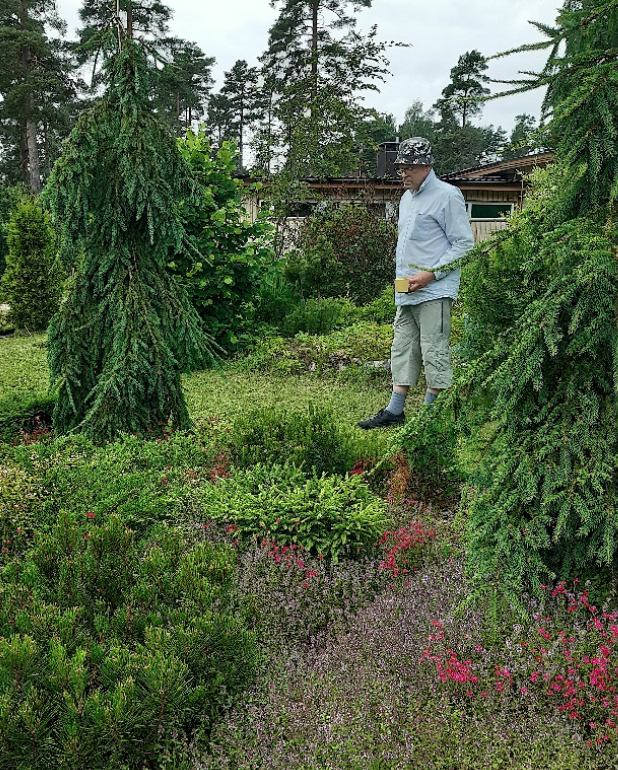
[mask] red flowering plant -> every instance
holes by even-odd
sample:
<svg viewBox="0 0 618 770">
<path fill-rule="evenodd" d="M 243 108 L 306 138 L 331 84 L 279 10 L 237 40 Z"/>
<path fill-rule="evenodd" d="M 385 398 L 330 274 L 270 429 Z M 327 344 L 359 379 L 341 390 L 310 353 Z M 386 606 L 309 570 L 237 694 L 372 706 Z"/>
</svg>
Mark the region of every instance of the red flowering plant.
<svg viewBox="0 0 618 770">
<path fill-rule="evenodd" d="M 393 577 L 404 576 L 418 568 L 420 554 L 429 541 L 436 537 L 435 531 L 420 521 L 414 520 L 411 522 L 393 531 L 385 531 L 377 544 L 384 551 L 384 557 L 380 565 L 381 568 L 389 571 Z"/>
<path fill-rule="evenodd" d="M 465 640 L 452 640 L 440 621 L 433 620 L 433 632 L 429 636 L 420 660 L 434 667 L 438 681 L 453 689 L 454 695 L 465 698 L 511 697 L 541 699 L 571 720 L 581 722 L 589 733 L 590 743 L 601 743 L 618 739 L 618 611 L 602 610 L 590 602 L 588 590 L 578 590 L 577 580 L 570 590 L 564 580 L 553 586 L 543 586 L 549 597 L 541 610 L 533 613 L 533 622 L 527 626 L 515 625 L 503 648 L 488 645 L 467 635 Z"/>
</svg>

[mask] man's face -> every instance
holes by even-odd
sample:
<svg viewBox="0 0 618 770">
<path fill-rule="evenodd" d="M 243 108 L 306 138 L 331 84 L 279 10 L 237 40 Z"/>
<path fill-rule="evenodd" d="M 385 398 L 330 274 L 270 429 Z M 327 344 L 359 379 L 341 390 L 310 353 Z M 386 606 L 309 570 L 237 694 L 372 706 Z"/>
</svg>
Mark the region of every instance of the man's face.
<svg viewBox="0 0 618 770">
<path fill-rule="evenodd" d="M 402 165 L 398 166 L 398 172 L 402 179 L 404 188 L 418 191 L 422 183 L 426 179 L 432 167 L 428 165 L 415 164 L 413 165 Z"/>
</svg>

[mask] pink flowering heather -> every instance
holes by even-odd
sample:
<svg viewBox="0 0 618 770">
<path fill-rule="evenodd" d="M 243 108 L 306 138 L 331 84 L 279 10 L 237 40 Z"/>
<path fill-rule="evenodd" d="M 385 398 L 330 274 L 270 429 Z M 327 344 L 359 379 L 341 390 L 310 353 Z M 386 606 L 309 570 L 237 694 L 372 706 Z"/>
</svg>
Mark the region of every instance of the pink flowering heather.
<svg viewBox="0 0 618 770">
<path fill-rule="evenodd" d="M 470 682 L 477 687 L 468 689 L 469 697 L 477 697 L 481 691 L 510 694 L 543 702 L 571 720 L 582 723 L 593 736 L 593 740 L 601 743 L 618 740 L 618 612 L 603 611 L 590 603 L 588 591 L 568 590 L 564 581 L 552 588 L 544 587 L 549 595 L 544 611 L 535 613 L 533 625 L 529 628 L 515 627 L 513 637 L 506 640 L 505 647 L 496 646 L 487 651 L 482 645 L 467 643 L 471 657 L 461 661 L 462 650 L 457 653 L 443 630 L 427 637 L 428 644 L 420 659 L 435 668 L 436 679 L 460 694 L 460 684 Z"/>
</svg>

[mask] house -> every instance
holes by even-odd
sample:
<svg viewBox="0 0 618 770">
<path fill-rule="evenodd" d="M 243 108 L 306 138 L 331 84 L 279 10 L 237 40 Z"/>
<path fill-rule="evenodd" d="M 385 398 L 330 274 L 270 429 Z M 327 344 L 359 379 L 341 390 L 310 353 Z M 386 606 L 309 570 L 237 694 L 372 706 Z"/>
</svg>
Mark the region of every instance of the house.
<svg viewBox="0 0 618 770">
<path fill-rule="evenodd" d="M 462 190 L 476 243 L 485 239 L 495 231 L 506 227 L 505 217 L 521 206 L 528 186 L 527 175 L 536 168 L 546 166 L 552 159 L 552 152 L 542 152 L 515 159 L 498 161 L 444 175 L 440 178 Z M 388 216 L 395 215 L 402 190 L 394 165 L 399 143 L 392 142 L 380 145 L 377 160 L 377 176 L 372 178 L 363 176 L 321 179 L 307 178 L 303 180 L 307 192 L 303 199 L 294 201 L 291 207 L 291 215 L 286 218 L 285 228 L 292 235 L 305 217 L 309 216 L 319 203 L 326 200 L 340 203 L 361 201 Z M 261 196 L 246 201 L 247 209 L 253 219 L 263 205 L 267 205 L 267 195 L 263 191 Z M 242 181 L 252 181 L 245 177 Z"/>
<path fill-rule="evenodd" d="M 507 226 L 504 218 L 522 205 L 528 184 L 527 177 L 534 169 L 546 166 L 552 159 L 552 152 L 543 152 L 511 160 L 504 160 L 455 172 L 441 177 L 445 181 L 458 187 L 463 194 L 476 242 L 484 240 L 493 232 Z"/>
</svg>

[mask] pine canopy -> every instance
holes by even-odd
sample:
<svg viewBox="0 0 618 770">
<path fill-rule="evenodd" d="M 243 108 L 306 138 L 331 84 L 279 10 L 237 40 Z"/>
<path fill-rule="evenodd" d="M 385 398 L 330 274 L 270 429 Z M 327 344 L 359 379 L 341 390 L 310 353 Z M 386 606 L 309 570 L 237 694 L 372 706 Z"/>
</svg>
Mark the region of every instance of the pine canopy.
<svg viewBox="0 0 618 770">
<path fill-rule="evenodd" d="M 120 432 L 142 433 L 167 423 L 186 428 L 189 418 L 179 376 L 209 359 L 209 345 L 184 289 L 176 283 L 166 267 L 175 252 L 188 247 L 179 215 L 179 204 L 195 195 L 190 174 L 171 131 L 155 116 L 150 105 L 147 61 L 140 45 L 127 38 L 118 53 L 106 62 L 106 95 L 80 117 L 51 176 L 44 195 L 60 231 L 61 253 L 66 267 L 73 272 L 69 294 L 49 328 L 49 359 L 53 386 L 59 394 L 53 420 L 57 433 L 81 429 L 100 439 L 111 439 Z"/>
</svg>

